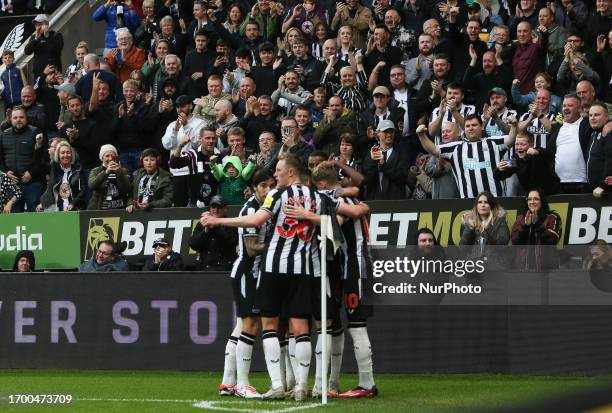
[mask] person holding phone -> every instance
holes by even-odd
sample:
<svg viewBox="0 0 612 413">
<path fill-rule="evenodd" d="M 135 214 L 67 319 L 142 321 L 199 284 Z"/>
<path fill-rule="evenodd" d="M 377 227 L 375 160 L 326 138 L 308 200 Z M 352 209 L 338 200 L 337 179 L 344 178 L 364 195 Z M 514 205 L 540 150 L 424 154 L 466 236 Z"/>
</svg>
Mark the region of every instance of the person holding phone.
<svg viewBox="0 0 612 413">
<path fill-rule="evenodd" d="M 131 185 L 127 170 L 121 167 L 118 151 L 113 145 L 107 144 L 102 146 L 99 153 L 99 157 L 102 165 L 92 170 L 89 177 L 88 185 L 93 193 L 88 206 L 88 210 L 113 209 L 125 209 L 127 205 L 127 200 L 131 190 Z"/>
</svg>

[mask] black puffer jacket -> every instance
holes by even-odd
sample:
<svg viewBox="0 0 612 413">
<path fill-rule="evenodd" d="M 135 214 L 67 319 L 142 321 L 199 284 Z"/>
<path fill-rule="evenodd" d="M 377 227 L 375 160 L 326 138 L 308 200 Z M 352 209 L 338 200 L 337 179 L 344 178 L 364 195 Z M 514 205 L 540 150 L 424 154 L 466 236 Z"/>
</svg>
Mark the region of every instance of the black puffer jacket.
<svg viewBox="0 0 612 413">
<path fill-rule="evenodd" d="M 14 259 L 13 272 L 17 272 L 18 261 L 23 257 L 29 258 L 28 259 L 30 263 L 30 271 L 35 271 L 35 257 L 33 252 L 29 250 L 23 250 L 18 252 Z"/>
<path fill-rule="evenodd" d="M 12 127 L 4 131 L 0 135 L 0 168 L 4 171 L 13 171 L 16 175 L 20 176 L 27 170 L 32 176 L 32 181 L 43 181 L 45 173 L 35 158 L 36 135 L 40 132 L 37 128 L 28 125 L 20 130 L 16 130 Z"/>
</svg>

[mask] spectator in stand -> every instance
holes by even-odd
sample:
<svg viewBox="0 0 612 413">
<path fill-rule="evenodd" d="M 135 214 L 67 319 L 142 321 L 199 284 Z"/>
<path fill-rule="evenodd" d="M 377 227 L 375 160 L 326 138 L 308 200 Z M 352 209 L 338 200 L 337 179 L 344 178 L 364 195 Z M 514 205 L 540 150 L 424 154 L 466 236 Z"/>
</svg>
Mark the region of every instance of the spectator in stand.
<svg viewBox="0 0 612 413">
<path fill-rule="evenodd" d="M 275 3 L 268 0 L 258 0 L 253 6 L 250 11 L 246 16 L 240 27 L 240 34 L 243 36 L 247 35 L 248 30 L 247 29 L 248 24 L 252 22 L 256 23 L 259 28 L 263 28 L 261 31 L 261 37 L 266 41 L 275 42 L 280 33 L 282 17 L 285 13 L 284 6 L 280 3 Z"/>
<path fill-rule="evenodd" d="M 13 272 L 23 273 L 34 272 L 35 270 L 35 257 L 33 252 L 29 250 L 23 250 L 18 252 L 14 259 Z"/>
<path fill-rule="evenodd" d="M 208 126 L 200 129 L 199 142 L 199 146 L 195 149 L 185 147 L 190 142 L 185 136 L 171 155 L 169 163 L 173 175 L 180 176 L 175 171 L 182 169 L 188 173 L 190 182 L 188 184 L 189 189 L 186 193 L 183 191 L 182 196 L 188 195 L 188 200 L 179 200 L 179 204 L 190 205 L 196 205 L 199 209 L 210 205 L 210 200 L 217 192 L 217 182 L 212 173 L 210 165 L 210 157 L 214 155 L 219 155 L 220 151 L 215 146 L 217 138 L 215 128 Z M 173 183 L 175 199 L 174 206 L 178 206 L 176 200 L 178 191 L 173 179 Z"/>
<path fill-rule="evenodd" d="M 92 94 L 93 82 L 94 75 L 98 77 L 100 80 L 105 82 L 109 89 L 111 102 L 115 102 L 122 99 L 122 85 L 116 75 L 110 72 L 101 70 L 100 67 L 100 59 L 95 53 L 89 53 L 84 58 L 84 68 L 87 73 L 79 79 L 75 86 L 76 92 L 78 95 L 82 97 L 84 102 L 89 102 Z"/>
<path fill-rule="evenodd" d="M 548 149 L 536 145 L 534 135 L 527 131 L 522 131 L 517 134 L 514 151 L 509 160 L 503 160 L 496 165 L 494 175 L 497 180 L 504 180 L 516 173 L 518 180 L 523 189 L 528 188 L 538 187 L 543 189 L 545 195 L 554 195 L 561 191 L 560 181 L 555 171 L 555 163 L 554 154 Z"/>
<path fill-rule="evenodd" d="M 540 25 L 546 27 L 548 34 L 549 32 L 548 41 L 548 49 L 546 59 L 546 67 L 548 68 L 552 62 L 557 61 L 563 55 L 564 47 L 566 43 L 568 35 L 567 30 L 556 22 L 553 11 L 548 7 L 540 8 L 538 20 Z"/>
<path fill-rule="evenodd" d="M 193 112 L 194 116 L 205 121 L 208 124 L 212 124 L 215 120 L 215 112 L 214 110 L 216 103 L 223 99 L 227 100 L 229 103 L 233 97 L 231 95 L 223 92 L 222 79 L 219 75 L 213 74 L 208 79 L 207 83 L 208 95 L 195 99 L 194 103 L 196 105 Z"/>
<path fill-rule="evenodd" d="M 312 93 L 300 85 L 300 76 L 295 70 L 288 70 L 285 74 L 279 77 L 277 84 L 277 89 L 272 93 L 271 97 L 273 105 L 278 106 L 280 112 L 286 116 L 290 116 L 298 105 L 302 105 L 307 104 L 310 99 L 312 99 Z"/>
<path fill-rule="evenodd" d="M 264 168 L 271 172 L 274 168 L 273 162 L 277 159 L 280 148 L 280 143 L 276 142 L 274 134 L 271 132 L 262 132 L 259 137 L 259 145 L 258 147 L 256 164 L 258 168 Z"/>
<path fill-rule="evenodd" d="M 134 46 L 133 37 L 127 28 L 122 28 L 116 30 L 117 44 L 117 48 L 113 48 L 106 56 L 106 60 L 109 64 L 113 72 L 118 77 L 119 81 L 124 82 L 130 78 L 130 75 L 133 70 L 139 70 L 143 65 L 146 59 L 144 50 Z"/>
<path fill-rule="evenodd" d="M 525 108 L 535 102 L 538 91 L 543 90 L 549 91 L 548 95 L 550 96 L 550 107 L 545 111 L 555 114 L 560 112 L 562 107 L 562 98 L 551 93 L 552 78 L 545 71 L 537 74 L 534 81 L 535 89 L 534 91 L 530 91 L 526 94 L 521 94 L 519 87 L 520 79 L 513 79 L 511 92 L 514 105 Z"/>
<path fill-rule="evenodd" d="M 410 165 L 402 149 L 395 139 L 396 133 L 396 128 L 392 121 L 388 120 L 383 120 L 378 123 L 377 129 L 379 144 L 371 147 L 369 156 L 365 156 L 363 162 L 363 174 L 365 178 L 366 190 L 366 194 L 365 199 L 372 200 L 385 200 L 406 199 L 406 182 Z"/>
<path fill-rule="evenodd" d="M 246 112 L 246 101 L 251 97 L 255 98 L 254 94 L 256 89 L 255 81 L 249 76 L 243 78 L 240 82 L 237 96 L 234 93 L 232 97 L 233 107 L 233 112 L 238 117 L 242 119 Z"/>
<path fill-rule="evenodd" d="M 171 244 L 165 239 L 161 238 L 154 241 L 153 246 L 154 254 L 146 260 L 142 271 L 182 271 L 184 268 L 183 260 L 179 252 L 173 252 Z"/>
<path fill-rule="evenodd" d="M 178 157 L 183 152 L 188 150 L 197 148 L 200 138 L 200 133 L 205 124 L 202 120 L 193 116 L 193 106 L 192 99 L 186 95 L 180 95 L 176 101 L 177 114 L 178 118 L 167 126 L 166 131 L 162 139 L 162 143 L 164 148 L 172 153 L 180 146 L 181 150 L 176 156 Z M 191 175 L 196 172 L 190 171 L 186 164 L 178 168 L 171 166 L 170 171 L 172 175 L 173 195 L 173 202 L 174 206 L 181 207 L 187 206 L 191 199 L 193 205 L 195 205 L 196 196 L 195 187 Z"/>
<path fill-rule="evenodd" d="M 520 83 L 518 84 L 521 94 L 526 94 L 535 88 L 534 84 L 535 76 L 539 73 L 544 71 L 545 67 L 546 54 L 548 49 L 548 33 L 546 27 L 542 26 L 538 26 L 538 39 L 534 43 L 532 35 L 532 26 L 526 20 L 518 24 L 517 33 L 518 44 L 510 49 L 514 52 L 512 62 L 514 76 Z M 534 2 L 536 0 L 528 0 Z"/>
<path fill-rule="evenodd" d="M 282 32 L 285 33 L 290 27 L 296 27 L 300 29 L 309 45 L 315 40 L 315 36 L 314 29 L 317 24 L 322 23 L 327 25 L 329 22 L 329 17 L 326 11 L 314 0 L 305 0 L 303 3 L 295 5 L 292 9 L 288 10 L 285 20 L 282 25 Z"/>
<path fill-rule="evenodd" d="M 21 190 L 14 179 L 13 179 L 7 174 L 1 171 L 0 172 L 0 206 L 2 213 L 7 214 L 11 214 L 13 207 L 22 196 Z"/>
<path fill-rule="evenodd" d="M 224 75 L 223 80 L 223 91 L 227 93 L 231 93 L 238 89 L 241 81 L 250 71 L 252 63 L 252 56 L 250 50 L 246 48 L 241 48 L 236 51 L 235 58 L 235 69 L 231 71 L 227 70 Z"/>
<path fill-rule="evenodd" d="M 295 71 L 300 77 L 300 84 L 307 90 L 312 91 L 319 85 L 325 69 L 324 63 L 309 55 L 307 46 L 303 39 L 296 39 L 292 46 L 293 57 L 287 64 L 287 69 Z"/>
<path fill-rule="evenodd" d="M 337 89 L 335 84 L 328 80 L 328 75 L 333 76 L 333 65 L 329 64 L 325 70 L 324 75 L 321 79 L 320 84 L 325 87 L 328 96 L 336 95 L 341 97 L 345 103 L 346 107 L 356 112 L 361 112 L 367 108 L 368 92 L 368 83 L 367 76 L 362 63 L 362 56 L 360 55 L 356 58 L 357 62 L 357 71 L 351 66 L 345 66 L 340 69 L 340 88 Z M 373 72 L 373 76 L 377 75 L 376 67 Z"/>
<path fill-rule="evenodd" d="M 16 16 L 26 14 L 27 11 L 26 6 L 26 2 L 23 0 L 19 0 L 15 1 L 6 1 L 0 2 L 0 16 Z"/>
<path fill-rule="evenodd" d="M 12 109 L 10 119 L 11 127 L 3 131 L 0 135 L 0 170 L 5 171 L 8 177 L 17 183 L 22 194 L 13 204 L 13 212 L 24 212 L 25 208 L 30 212 L 34 212 L 43 192 L 45 175 L 42 159 L 44 152 L 42 147 L 43 135 L 36 127 L 28 124 L 26 112 L 22 107 L 17 106 Z"/>
<path fill-rule="evenodd" d="M 172 77 L 176 82 L 178 95 L 189 94 L 191 91 L 196 89 L 193 80 L 183 72 L 181 59 L 177 56 L 173 54 L 169 54 L 165 57 L 164 64 L 166 73 L 166 77 L 162 77 L 156 86 L 157 90 L 157 96 L 161 95 L 161 89 L 163 86 L 165 80 Z"/>
<path fill-rule="evenodd" d="M 373 92 L 373 107 L 370 107 L 360 114 L 358 123 L 359 141 L 358 140 L 359 153 L 367 153 L 368 148 L 374 144 L 377 139 L 377 134 L 376 129 L 379 123 L 384 120 L 391 120 L 397 127 L 397 136 L 402 136 L 404 133 L 404 109 L 400 108 L 395 100 L 391 98 L 389 90 L 384 86 L 377 86 Z"/>
<path fill-rule="evenodd" d="M 186 40 L 184 34 L 176 30 L 175 25 L 174 19 L 170 16 L 164 16 L 160 21 L 160 31 L 159 38 L 163 38 L 169 41 L 169 53 L 177 56 L 182 59 L 185 57 L 186 47 Z"/>
<path fill-rule="evenodd" d="M 589 248 L 589 256 L 586 263 L 585 268 L 590 271 L 590 275 L 596 274 L 600 274 L 608 276 L 612 273 L 612 247 L 605 240 L 600 239 L 593 241 Z"/>
<path fill-rule="evenodd" d="M 590 66 L 586 57 L 580 53 L 573 51 L 571 47 L 567 47 L 565 57 L 559 68 L 557 75 L 557 80 L 559 88 L 569 93 L 575 92 L 576 86 L 581 80 L 588 80 L 596 87 L 599 85 L 600 77 Z"/>
<path fill-rule="evenodd" d="M 359 0 L 347 0 L 346 4 L 341 2 L 336 3 L 336 11 L 331 24 L 331 30 L 336 31 L 342 26 L 350 26 L 353 30 L 352 37 L 354 46 L 360 49 L 364 49 L 366 44 L 366 37 L 370 19 L 372 17 L 372 13 L 370 9 L 360 4 L 359 5 Z"/>
<path fill-rule="evenodd" d="M 509 119 L 511 126 L 509 135 L 500 137 L 485 137 L 482 122 L 479 116 L 474 113 L 465 117 L 465 140 L 445 144 L 437 146 L 427 138 L 425 125 L 420 125 L 416 132 L 424 149 L 430 154 L 443 157 L 450 160 L 461 198 L 471 198 L 484 191 L 490 192 L 497 196 L 503 196 L 504 190 L 501 182 L 494 178 L 493 166 L 498 164 L 506 149 L 514 146 L 517 129 L 517 119 Z"/>
<path fill-rule="evenodd" d="M 409 86 L 415 91 L 419 91 L 422 85 L 422 83 L 430 78 L 432 74 L 431 69 L 431 64 L 433 61 L 433 47 L 434 37 L 427 33 L 422 33 L 418 39 L 418 43 L 419 55 L 409 60 L 406 65 L 406 70 L 407 74 L 406 81 Z M 393 83 L 393 79 L 389 80 Z"/>
<path fill-rule="evenodd" d="M 487 45 L 479 37 L 482 27 L 481 20 L 473 18 L 467 21 L 465 28 L 465 33 L 461 33 L 458 24 L 453 23 L 449 25 L 449 40 L 452 47 L 452 51 L 451 58 L 453 63 L 454 81 L 462 81 L 466 70 L 473 58 L 472 54 L 475 52 L 477 61 L 476 66 L 481 68 L 483 64 L 482 59 L 483 55 L 487 49 Z"/>
<path fill-rule="evenodd" d="M 119 250 L 121 248 L 108 240 L 104 240 L 99 243 L 94 257 L 89 260 L 82 263 L 79 267 L 79 272 L 104 272 L 129 271 L 129 265 Z"/>
<path fill-rule="evenodd" d="M 580 111 L 582 117 L 588 117 L 590 108 L 595 102 L 596 94 L 595 88 L 591 82 L 587 80 L 583 80 L 577 84 L 576 89 L 576 94 L 581 102 L 581 106 Z M 606 108 L 609 118 L 612 119 L 612 104 L 608 102 L 602 102 Z"/>
<path fill-rule="evenodd" d="M 238 242 L 238 231 L 234 228 L 220 226 L 210 227 L 205 227 L 198 222 L 189 241 L 189 246 L 198 253 L 198 265 L 197 269 L 200 271 L 226 271 L 230 269 L 232 264 L 236 257 L 236 249 Z M 220 218 L 226 216 L 227 212 L 227 202 L 221 195 L 217 195 L 211 198 L 210 209 L 210 214 Z"/>
<path fill-rule="evenodd" d="M 576 95 L 566 95 L 563 101 L 563 123 L 553 123 L 547 147 L 555 154 L 555 170 L 561 181 L 563 193 L 584 193 L 589 191 L 586 163 L 590 133 L 589 120 L 580 116 L 580 101 Z"/>
<path fill-rule="evenodd" d="M 363 58 L 363 63 L 366 73 L 371 74 L 376 66 L 378 70 L 377 77 L 377 85 L 390 86 L 390 69 L 393 65 L 402 64 L 403 54 L 401 50 L 397 47 L 391 46 L 389 29 L 384 25 L 378 25 L 375 29 L 373 34 L 368 41 L 365 53 L 365 58 Z M 361 60 L 362 56 L 358 56 L 356 60 Z M 384 65 L 379 64 L 384 61 Z"/>
<path fill-rule="evenodd" d="M 10 50 L 4 50 L 2 53 L 2 62 L 6 68 L 4 70 L 0 75 L 2 83 L 0 98 L 4 101 L 4 106 L 5 110 L 21 104 L 21 98 L 20 93 L 24 86 L 24 82 L 21 71 L 14 63 L 14 52 Z"/>
<path fill-rule="evenodd" d="M 192 96 L 202 96 L 206 90 L 207 78 L 211 75 L 213 68 L 213 63 L 215 59 L 215 51 L 208 49 L 208 38 L 205 32 L 200 31 L 195 34 L 195 48 L 187 53 L 185 60 L 185 74 L 192 79 L 196 88 L 191 92 Z"/>
<path fill-rule="evenodd" d="M 465 72 L 463 78 L 463 85 L 469 90 L 471 90 L 472 97 L 472 101 L 479 109 L 489 102 L 488 92 L 495 87 L 501 88 L 507 92 L 510 90 L 510 86 L 512 79 L 512 70 L 510 64 L 504 64 L 501 58 L 494 51 L 486 51 L 482 56 L 482 71 L 476 67 L 477 59 L 477 54 L 474 48 L 470 45 L 469 52 L 471 59 L 470 63 Z"/>
<path fill-rule="evenodd" d="M 488 136 L 500 136 L 508 134 L 510 130 L 509 120 L 510 116 L 516 120 L 518 116 L 516 111 L 506 107 L 507 99 L 507 94 L 505 90 L 499 87 L 495 87 L 489 91 L 489 98 L 490 104 L 483 107 L 482 119 L 485 126 L 485 131 Z"/>
<path fill-rule="evenodd" d="M 256 157 L 252 154 L 248 159 L 247 167 L 243 167 L 241 159 L 237 156 L 232 155 L 224 157 L 221 166 L 217 162 L 218 158 L 216 155 L 210 158 L 212 172 L 218 183 L 218 191 L 220 195 L 224 197 L 229 205 L 239 205 L 245 201 L 244 192 L 248 185 L 248 182 L 255 169 L 255 165 Z"/>
<path fill-rule="evenodd" d="M 143 9 L 143 17 L 138 27 L 134 31 L 134 41 L 137 47 L 141 48 L 148 52 L 154 48 L 155 41 L 154 36 L 160 32 L 159 22 L 155 16 L 155 0 L 144 0 L 142 7 Z"/>
<path fill-rule="evenodd" d="M 598 36 L 596 54 L 592 60 L 594 69 L 600 74 L 601 79 L 612 79 L 612 28 L 608 33 L 607 37 L 603 35 Z M 612 87 L 605 80 L 600 83 L 600 88 L 597 95 L 605 102 L 612 102 Z"/>
<path fill-rule="evenodd" d="M 541 189 L 533 189 L 528 192 L 522 214 L 518 216 L 512 228 L 511 239 L 513 245 L 530 246 L 534 247 L 519 247 L 516 252 L 516 268 L 521 271 L 538 271 L 555 269 L 559 268 L 559 257 L 555 246 L 560 239 L 562 223 L 559 214 L 551 210 Z"/>
<path fill-rule="evenodd" d="M 62 141 L 57 144 L 50 167 L 50 172 L 47 182 L 46 190 L 40 199 L 40 204 L 36 207 L 37 211 L 68 211 L 86 209 L 85 197 L 87 177 L 83 173 L 80 165 L 77 160 L 77 155 L 73 147 L 67 141 Z"/>
<path fill-rule="evenodd" d="M 47 119 L 44 106 L 36 101 L 36 92 L 32 86 L 24 86 L 21 90 L 21 103 L 20 107 L 25 110 L 28 121 L 28 124 L 37 128 L 44 132 L 47 124 Z M 11 117 L 11 109 L 7 109 L 6 118 L 0 126 L 0 130 L 4 130 L 11 127 L 10 121 Z"/>
<path fill-rule="evenodd" d="M 554 14 L 555 20 L 559 25 L 563 27 L 569 32 L 583 31 L 585 26 L 586 26 L 589 9 L 582 0 L 557 0 L 548 4 Z"/>
<path fill-rule="evenodd" d="M 45 121 L 44 127 L 41 128 L 45 134 L 57 135 L 56 119 L 57 121 L 60 111 L 60 104 L 55 87 L 63 81 L 63 76 L 61 72 L 57 70 L 55 66 L 51 65 L 47 65 L 43 72 L 43 76 L 37 78 L 33 86 L 35 93 L 37 103 L 41 105 L 44 109 Z"/>
<path fill-rule="evenodd" d="M 165 39 L 160 39 L 155 42 L 155 58 L 152 51 L 149 52 L 147 59 L 140 70 L 144 76 L 147 87 L 153 89 L 153 99 L 156 103 L 159 101 L 158 90 L 157 86 L 163 78 L 167 80 L 168 76 L 166 72 L 164 63 L 169 49 L 169 42 Z"/>
<path fill-rule="evenodd" d="M 492 250 L 487 246 L 503 246 L 507 245 L 510 239 L 510 233 L 506 217 L 506 212 L 498 203 L 494 195 L 487 191 L 483 191 L 477 195 L 474 205 L 471 211 L 465 213 L 462 218 L 460 233 L 461 233 L 460 245 L 472 246 L 471 257 L 488 257 L 487 267 L 505 267 L 504 262 L 504 258 L 500 250 Z"/>
<path fill-rule="evenodd" d="M 276 88 L 278 79 L 284 69 L 281 64 L 282 62 L 281 58 L 274 59 L 274 45 L 269 42 L 265 42 L 259 45 L 259 63 L 255 66 L 251 68 L 250 76 L 254 81 L 257 87 L 256 94 L 254 94 L 258 97 L 262 95 L 271 95 Z"/>
<path fill-rule="evenodd" d="M 60 112 L 58 116 L 57 121 L 55 125 L 58 131 L 68 122 L 72 119 L 72 115 L 70 113 L 68 109 L 68 97 L 76 95 L 76 91 L 74 85 L 66 82 L 55 86 L 60 107 Z"/>
<path fill-rule="evenodd" d="M 246 111 L 245 115 L 240 122 L 240 127 L 245 130 L 246 136 L 246 148 L 253 151 L 257 148 L 259 136 L 265 131 L 270 131 L 276 136 L 280 136 L 280 126 L 273 110 L 273 105 L 272 100 L 269 96 L 263 95 L 257 99 L 253 96 L 249 97 L 246 102 Z"/>
<path fill-rule="evenodd" d="M 406 64 L 410 59 L 417 42 L 416 32 L 412 29 L 405 27 L 402 23 L 402 19 L 398 10 L 390 8 L 384 12 L 384 25 L 388 28 L 390 35 L 390 45 L 399 48 L 402 53 L 402 60 L 401 64 Z M 379 0 L 377 6 L 381 4 Z"/>
<path fill-rule="evenodd" d="M 84 41 L 80 41 L 77 45 L 75 49 L 75 59 L 74 63 L 69 66 L 66 71 L 64 77 L 66 81 L 72 84 L 76 84 L 79 79 L 87 73 L 84 67 L 84 57 L 89 53 L 88 44 Z"/>
<path fill-rule="evenodd" d="M 146 148 L 148 143 L 145 131 L 148 109 L 147 103 L 137 99 L 138 85 L 133 79 L 129 79 L 124 82 L 123 89 L 125 100 L 115 105 L 114 112 L 116 123 L 115 141 L 121 152 L 120 157 L 121 163 L 127 170 L 130 176 L 137 168 L 141 156 L 141 152 Z"/>
<path fill-rule="evenodd" d="M 416 96 L 416 105 L 415 103 L 416 119 L 425 114 L 429 115 L 430 112 L 440 105 L 441 99 L 445 96 L 446 86 L 451 82 L 452 78 L 450 74 L 451 66 L 450 58 L 444 54 L 439 54 L 434 56 L 432 66 L 432 75 L 430 79 L 424 82 Z"/>
<path fill-rule="evenodd" d="M 363 51 L 359 48 L 355 47 L 353 39 L 354 28 L 350 26 L 342 25 L 338 31 L 337 44 L 336 44 L 338 59 L 342 61 L 351 65 L 355 65 L 355 56 Z"/>
<path fill-rule="evenodd" d="M 514 16 L 511 16 L 509 20 L 510 26 L 510 32 L 513 37 L 518 34 L 519 29 L 518 26 L 523 22 L 527 23 L 532 27 L 536 27 L 539 23 L 539 17 L 537 5 L 537 0 L 519 0 L 516 5 Z"/>
<path fill-rule="evenodd" d="M 133 34 L 141 22 L 137 11 L 134 7 L 131 0 L 107 0 L 105 4 L 101 5 L 93 14 L 93 21 L 105 21 L 106 25 L 104 47 L 105 45 L 104 56 L 109 53 L 111 49 L 117 48 L 117 44 L 115 30 L 122 28 L 128 28 Z"/>
<path fill-rule="evenodd" d="M 27 0 L 27 13 L 32 14 L 36 14 L 40 13 L 51 14 L 57 9 L 62 2 L 61 0 Z"/>
<path fill-rule="evenodd" d="M 135 210 L 149 210 L 153 208 L 167 208 L 172 206 L 173 190 L 170 173 L 161 168 L 159 164 L 161 160 L 158 152 L 154 149 L 147 149 L 142 152 L 141 163 L 143 167 L 135 171 L 132 185 L 133 193 L 129 200 L 126 209 L 129 213 Z"/>
<path fill-rule="evenodd" d="M 311 115 L 309 107 L 304 105 L 301 105 L 296 107 L 294 114 L 294 117 L 298 125 L 299 133 L 302 137 L 305 143 L 314 148 L 314 133 L 315 129 L 312 125 L 311 119 Z"/>
<path fill-rule="evenodd" d="M 343 99 L 339 96 L 332 96 L 329 100 L 329 106 L 324 112 L 325 114 L 323 119 L 315 131 L 314 135 L 315 147 L 324 150 L 327 154 L 339 152 L 340 136 L 344 133 L 350 132 L 357 135 L 357 116 L 354 111 L 344 107 Z"/>
<path fill-rule="evenodd" d="M 35 31 L 30 37 L 28 42 L 23 52 L 28 55 L 34 55 L 33 60 L 33 72 L 35 76 L 41 76 L 45 67 L 49 64 L 56 66 L 61 71 L 62 66 L 61 55 L 63 49 L 64 43 L 61 33 L 49 29 L 49 18 L 43 14 L 39 14 L 33 21 Z"/>
<path fill-rule="evenodd" d="M 222 150 L 227 147 L 227 133 L 230 129 L 239 125 L 239 120 L 232 112 L 232 105 L 229 101 L 222 99 L 215 104 L 215 120 L 212 124 L 216 129 L 218 139 L 217 142 L 217 147 Z"/>
<path fill-rule="evenodd" d="M 356 155 L 356 150 L 355 146 L 357 141 L 355 135 L 350 133 L 344 133 L 340 138 L 339 154 L 337 155 L 331 154 L 330 159 L 338 171 L 338 179 L 342 186 L 343 187 L 349 187 L 353 186 L 360 187 L 363 183 L 365 178 L 362 173 L 362 163 L 361 158 Z"/>
<path fill-rule="evenodd" d="M 433 199 L 454 199 L 459 198 L 459 194 L 456 182 L 453 175 L 451 164 L 447 159 L 432 155 L 424 166 L 424 172 L 433 179 L 431 195 Z M 457 123 L 448 122 L 442 127 L 441 134 L 441 144 L 445 144 L 457 141 L 460 137 L 460 130 Z"/>
<path fill-rule="evenodd" d="M 88 186 L 93 193 L 88 206 L 88 210 L 113 209 L 124 209 L 127 205 L 127 200 L 131 192 L 131 186 L 127 170 L 121 167 L 117 150 L 113 145 L 107 144 L 100 147 L 99 156 L 102 165 L 92 170 L 88 179 Z"/>
<path fill-rule="evenodd" d="M 441 130 L 441 127 L 448 122 L 452 122 L 457 123 L 462 132 L 465 125 L 465 118 L 469 115 L 476 114 L 476 108 L 472 105 L 466 105 L 463 103 L 464 95 L 464 90 L 461 84 L 452 81 L 446 88 L 445 98 L 441 99 L 439 108 L 434 109 L 430 117 L 431 121 L 428 126 L 430 136 L 438 138 Z"/>
<path fill-rule="evenodd" d="M 612 177 L 612 133 L 604 134 L 603 129 L 609 122 L 608 111 L 604 104 L 600 102 L 596 102 L 589 108 L 589 122 L 591 129 L 590 144 L 588 150 L 586 167 L 589 184 L 594 196 L 600 197 L 606 192 L 612 191 L 612 185 L 606 181 L 606 177 Z"/>
<path fill-rule="evenodd" d="M 592 10 L 587 19 L 587 23 L 584 29 L 584 41 L 588 49 L 595 49 L 596 45 L 596 40 L 599 35 L 607 35 L 610 29 L 612 18 L 612 2 L 609 0 L 595 0 L 595 10 Z"/>
<path fill-rule="evenodd" d="M 535 139 L 535 147 L 540 147 L 544 148 L 548 147 L 549 138 L 553 123 L 557 114 L 556 112 L 551 111 L 551 92 L 546 89 L 542 88 L 537 91 L 535 102 L 529 105 L 529 111 L 521 116 L 519 126 L 519 130 L 524 130 L 532 134 Z"/>
</svg>

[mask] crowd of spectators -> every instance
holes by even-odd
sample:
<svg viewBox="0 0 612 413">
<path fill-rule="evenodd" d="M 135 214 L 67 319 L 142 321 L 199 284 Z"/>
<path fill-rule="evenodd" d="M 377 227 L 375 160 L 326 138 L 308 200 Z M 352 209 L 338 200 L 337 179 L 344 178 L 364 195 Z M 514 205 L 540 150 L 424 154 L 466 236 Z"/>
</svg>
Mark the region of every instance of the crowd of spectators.
<svg viewBox="0 0 612 413">
<path fill-rule="evenodd" d="M 486 190 L 494 196 L 525 195 L 530 188 L 543 187 L 546 195 L 561 193 L 592 193 L 600 197 L 612 189 L 611 83 L 612 51 L 612 0 L 500 1 L 495 0 L 401 1 L 288 1 L 110 0 L 93 11 L 91 24 L 105 24 L 104 55 L 99 57 L 85 42 L 65 46 L 61 33 L 54 31 L 43 13 L 34 19 L 35 30 L 26 43 L 25 53 L 33 55 L 34 83 L 24 83 L 9 51 L 4 51 L 2 81 L 6 120 L 0 127 L 0 162 L 3 212 L 80 210 L 85 209 L 142 209 L 191 206 L 208 207 L 214 195 L 222 195 L 229 204 L 242 204 L 251 193 L 250 178 L 258 168 L 273 170 L 280 153 L 296 153 L 310 168 L 321 160 L 333 159 L 344 186 L 358 186 L 364 200 L 471 198 Z M 75 47 L 74 62 L 61 62 L 62 48 Z M 44 12 L 58 2 L 28 1 Z M 24 2 L 11 0 L 14 10 Z"/>
</svg>

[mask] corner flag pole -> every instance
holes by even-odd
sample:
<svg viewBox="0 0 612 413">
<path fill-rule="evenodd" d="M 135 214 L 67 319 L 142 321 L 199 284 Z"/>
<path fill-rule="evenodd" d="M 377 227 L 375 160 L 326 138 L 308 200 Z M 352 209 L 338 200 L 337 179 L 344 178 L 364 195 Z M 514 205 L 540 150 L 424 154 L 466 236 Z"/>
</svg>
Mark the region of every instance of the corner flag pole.
<svg viewBox="0 0 612 413">
<path fill-rule="evenodd" d="M 326 286 L 327 282 L 327 242 L 328 226 L 330 223 L 330 217 L 327 215 L 321 215 L 321 244 L 320 248 L 321 258 L 321 282 L 320 286 L 321 300 L 321 326 L 322 362 L 321 366 L 322 382 L 322 386 L 321 390 L 322 394 L 322 403 L 323 405 L 327 404 L 327 398 L 328 394 L 327 387 L 327 327 L 327 290 Z"/>
</svg>

